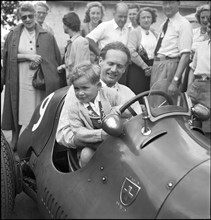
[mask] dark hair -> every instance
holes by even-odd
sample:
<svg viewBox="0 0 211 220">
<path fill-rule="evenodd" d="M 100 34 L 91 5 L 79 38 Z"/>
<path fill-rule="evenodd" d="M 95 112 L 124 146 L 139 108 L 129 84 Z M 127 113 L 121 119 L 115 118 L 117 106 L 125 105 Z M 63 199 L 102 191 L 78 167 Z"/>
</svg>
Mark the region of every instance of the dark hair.
<svg viewBox="0 0 211 220">
<path fill-rule="evenodd" d="M 96 1 L 97 2 L 91 2 L 87 4 L 85 14 L 84 23 L 86 23 L 90 22 L 90 11 L 92 7 L 99 7 L 101 10 L 102 16 L 101 20 L 102 19 L 104 15 L 104 7 L 101 3 Z M 103 21 L 99 21 L 101 22 Z"/>
<path fill-rule="evenodd" d="M 138 25 L 140 25 L 140 21 L 139 23 L 140 18 L 140 14 L 144 11 L 149 11 L 147 12 L 151 13 L 152 17 L 152 24 L 156 22 L 157 16 L 157 9 L 149 7 L 143 7 L 145 8 L 141 8 L 138 13 L 136 19 Z"/>
<path fill-rule="evenodd" d="M 26 11 L 33 12 L 31 13 L 35 14 L 35 9 L 33 5 L 34 4 L 32 4 L 28 2 L 24 3 L 26 2 L 22 3 L 19 7 L 17 11 L 19 16 L 20 16 L 20 13 L 24 11 L 24 12 Z"/>
<path fill-rule="evenodd" d="M 195 16 L 199 24 L 201 24 L 200 20 L 200 16 L 201 12 L 206 11 L 210 11 L 210 6 L 207 4 L 200 6 L 196 8 L 196 11 Z"/>
<path fill-rule="evenodd" d="M 73 72 L 70 80 L 72 84 L 75 80 L 76 80 L 80 78 L 81 77 L 85 76 L 92 84 L 94 84 L 100 81 L 100 67 L 98 65 L 90 63 L 90 61 L 84 61 L 74 67 L 73 70 Z"/>
<path fill-rule="evenodd" d="M 138 4 L 132 3 L 134 4 L 129 4 L 128 7 L 128 9 L 132 9 L 135 8 L 139 11 L 140 8 Z"/>
<path fill-rule="evenodd" d="M 36 2 L 34 5 L 35 8 L 38 6 L 46 8 L 47 12 L 49 9 L 49 8 L 47 4 L 43 2 Z"/>
<path fill-rule="evenodd" d="M 118 50 L 124 52 L 127 56 L 128 58 L 127 65 L 130 64 L 131 60 L 131 57 L 129 49 L 121 42 L 117 41 L 115 42 L 109 43 L 102 49 L 100 53 L 100 57 L 104 60 L 105 60 L 106 55 L 109 50 Z"/>
<path fill-rule="evenodd" d="M 63 23 L 69 28 L 73 31 L 77 32 L 80 31 L 80 21 L 79 17 L 76 13 L 72 11 L 73 12 L 70 12 L 64 15 L 63 19 Z"/>
</svg>

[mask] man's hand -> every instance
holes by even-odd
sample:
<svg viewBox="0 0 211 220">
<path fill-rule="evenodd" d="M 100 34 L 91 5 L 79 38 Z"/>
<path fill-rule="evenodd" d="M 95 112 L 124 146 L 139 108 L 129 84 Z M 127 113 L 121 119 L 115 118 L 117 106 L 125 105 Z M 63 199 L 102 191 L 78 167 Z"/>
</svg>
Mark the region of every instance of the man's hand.
<svg viewBox="0 0 211 220">
<path fill-rule="evenodd" d="M 145 76 L 151 76 L 152 67 L 147 67 L 145 70 L 144 68 Z"/>
<path fill-rule="evenodd" d="M 173 96 L 177 94 L 178 88 L 176 84 L 175 83 L 171 83 L 169 87 L 168 86 L 168 91 L 169 95 Z"/>
<path fill-rule="evenodd" d="M 57 71 L 58 73 L 62 73 L 65 68 L 65 64 L 63 64 L 57 67 Z"/>
<path fill-rule="evenodd" d="M 102 128 L 101 135 L 102 141 L 103 141 L 109 136 Z"/>
<path fill-rule="evenodd" d="M 121 114 L 120 110 L 119 110 L 121 106 L 115 106 L 114 108 L 113 106 L 110 112 L 110 114 L 114 114 L 121 115 Z"/>
</svg>

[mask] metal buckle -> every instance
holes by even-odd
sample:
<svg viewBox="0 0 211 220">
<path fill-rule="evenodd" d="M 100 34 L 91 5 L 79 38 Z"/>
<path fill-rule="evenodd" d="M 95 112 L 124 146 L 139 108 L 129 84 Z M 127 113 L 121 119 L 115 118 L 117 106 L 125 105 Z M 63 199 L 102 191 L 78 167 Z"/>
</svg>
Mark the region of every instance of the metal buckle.
<svg viewBox="0 0 211 220">
<path fill-rule="evenodd" d="M 208 80 L 208 76 L 204 75 L 202 75 L 202 81 L 207 81 Z"/>
</svg>

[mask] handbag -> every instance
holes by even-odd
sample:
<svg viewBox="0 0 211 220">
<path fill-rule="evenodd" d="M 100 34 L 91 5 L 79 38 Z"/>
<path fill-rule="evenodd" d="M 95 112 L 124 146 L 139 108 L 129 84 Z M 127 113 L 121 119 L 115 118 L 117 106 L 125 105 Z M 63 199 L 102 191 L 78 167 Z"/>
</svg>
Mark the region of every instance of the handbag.
<svg viewBox="0 0 211 220">
<path fill-rule="evenodd" d="M 35 73 L 34 74 L 32 81 L 32 84 L 35 89 L 41 90 L 45 90 L 45 81 L 44 76 L 41 65 L 39 65 Z"/>
</svg>

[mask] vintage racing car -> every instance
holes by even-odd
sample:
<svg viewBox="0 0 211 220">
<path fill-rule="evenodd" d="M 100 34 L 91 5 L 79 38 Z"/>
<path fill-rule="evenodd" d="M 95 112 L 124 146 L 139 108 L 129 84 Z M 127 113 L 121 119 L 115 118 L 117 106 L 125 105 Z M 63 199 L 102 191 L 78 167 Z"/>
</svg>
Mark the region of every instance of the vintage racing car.
<svg viewBox="0 0 211 220">
<path fill-rule="evenodd" d="M 6 219 L 14 204 L 15 196 L 23 191 L 36 202 L 41 213 L 44 218 L 66 219 L 77 218 L 107 218 L 150 219 L 179 218 L 206 219 L 210 218 L 210 143 L 196 123 L 198 119 L 205 120 L 209 117 L 209 111 L 202 106 L 192 106 L 191 100 L 186 93 L 178 93 L 175 97 L 171 97 L 166 93 L 167 83 L 163 82 L 156 85 L 152 90 L 140 94 L 136 96 L 121 107 L 121 113 L 133 103 L 138 100 L 143 99 L 143 113 L 135 116 L 123 123 L 120 116 L 110 114 L 103 119 L 103 128 L 110 136 L 101 144 L 88 164 L 84 167 L 80 168 L 77 157 L 76 149 L 69 149 L 57 143 L 55 137 L 58 121 L 68 88 L 63 88 L 49 95 L 36 109 L 29 124 L 19 138 L 17 150 L 13 152 L 2 134 L 1 141 L 1 148 L 2 210 L 2 217 Z"/>
</svg>

